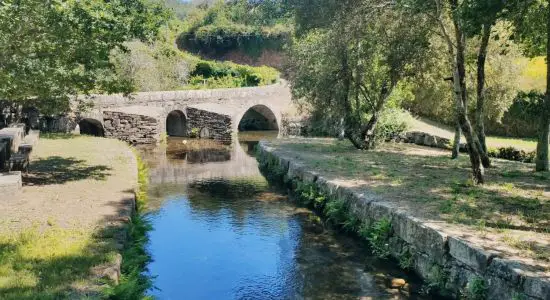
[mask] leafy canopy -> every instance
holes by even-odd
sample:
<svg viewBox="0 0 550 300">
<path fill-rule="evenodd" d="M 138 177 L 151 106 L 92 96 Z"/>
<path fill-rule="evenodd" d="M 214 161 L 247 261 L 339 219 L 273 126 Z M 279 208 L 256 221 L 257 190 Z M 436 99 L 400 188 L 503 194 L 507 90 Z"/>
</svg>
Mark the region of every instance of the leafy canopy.
<svg viewBox="0 0 550 300">
<path fill-rule="evenodd" d="M 118 49 L 126 52 L 123 42 L 134 39 L 148 40 L 155 36 L 157 29 L 165 20 L 167 13 L 158 6 L 150 6 L 139 0 L 113 0 L 109 1 L 81 0 L 5 0 L 0 3 L 0 98 L 12 101 L 31 101 L 45 113 L 64 111 L 69 108 L 69 96 L 81 93 L 86 94 L 92 92 L 129 92 L 133 89 L 130 83 L 117 77 L 109 58 L 112 51 Z"/>
</svg>

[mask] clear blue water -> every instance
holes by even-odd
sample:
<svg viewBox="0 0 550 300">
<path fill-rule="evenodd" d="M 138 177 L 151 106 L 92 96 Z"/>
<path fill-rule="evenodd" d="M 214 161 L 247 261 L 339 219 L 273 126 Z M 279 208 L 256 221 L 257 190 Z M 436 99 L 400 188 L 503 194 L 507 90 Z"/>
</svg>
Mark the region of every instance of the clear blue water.
<svg viewBox="0 0 550 300">
<path fill-rule="evenodd" d="M 235 145 L 222 156 L 219 150 L 199 154 L 190 152 L 182 156 L 181 141 L 170 141 L 169 148 L 143 152 L 151 167 L 151 220 L 153 225 L 148 248 L 154 260 L 149 266 L 149 273 L 154 276 L 156 289 L 149 293 L 159 299 L 409 299 L 418 297 L 410 294 L 416 289 L 414 284 L 399 288 L 391 288 L 389 282 L 395 278 L 404 278 L 408 283 L 412 280 L 391 263 L 373 258 L 363 244 L 352 238 L 343 236 L 324 226 L 312 212 L 296 206 L 289 201 L 286 196 L 270 187 L 259 171 L 254 157 L 248 155 L 249 145 Z M 211 158 L 207 153 L 214 153 Z"/>
</svg>

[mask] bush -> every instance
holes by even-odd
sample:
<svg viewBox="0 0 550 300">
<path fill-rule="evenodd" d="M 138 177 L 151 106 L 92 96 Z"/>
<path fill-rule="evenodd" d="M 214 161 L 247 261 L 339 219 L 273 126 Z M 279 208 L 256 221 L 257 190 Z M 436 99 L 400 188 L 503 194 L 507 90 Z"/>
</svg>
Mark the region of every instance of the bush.
<svg viewBox="0 0 550 300">
<path fill-rule="evenodd" d="M 540 104 L 544 98 L 544 94 L 534 91 L 528 93 L 520 92 L 514 100 L 507 112 L 505 112 L 501 123 L 494 125 L 490 124 L 494 133 L 500 135 L 520 137 L 536 137 L 538 130 L 538 118 L 540 110 L 541 111 Z"/>
<path fill-rule="evenodd" d="M 488 154 L 490 157 L 502 159 L 522 162 L 526 163 L 530 163 L 534 162 L 536 155 L 536 151 L 528 152 L 523 150 L 519 150 L 513 147 L 502 147 L 497 149 L 489 149 Z"/>
<path fill-rule="evenodd" d="M 193 70 L 190 74 L 191 77 L 187 88 L 192 89 L 230 88 L 237 87 L 246 87 L 267 85 L 276 83 L 279 79 L 279 75 L 278 71 L 270 67 L 263 66 L 261 67 L 255 67 L 244 65 L 240 65 L 229 62 L 218 62 L 214 61 L 198 60 Z"/>
<path fill-rule="evenodd" d="M 409 129 L 412 118 L 409 112 L 401 109 L 394 108 L 390 108 L 383 111 L 381 115 L 380 119 L 375 130 L 375 134 L 377 143 L 382 142 L 404 133 Z"/>
</svg>

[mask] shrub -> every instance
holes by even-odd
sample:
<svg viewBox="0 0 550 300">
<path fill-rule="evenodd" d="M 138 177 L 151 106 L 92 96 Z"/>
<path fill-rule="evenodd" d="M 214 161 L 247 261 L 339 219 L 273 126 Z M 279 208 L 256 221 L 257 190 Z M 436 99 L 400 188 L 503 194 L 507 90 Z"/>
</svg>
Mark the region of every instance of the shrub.
<svg viewBox="0 0 550 300">
<path fill-rule="evenodd" d="M 528 152 L 523 150 L 519 150 L 513 147 L 503 147 L 496 149 L 489 149 L 487 154 L 491 157 L 527 163 L 532 163 L 535 159 L 536 155 L 536 151 Z"/>
<path fill-rule="evenodd" d="M 412 119 L 410 113 L 404 110 L 395 108 L 391 108 L 383 111 L 380 118 L 379 122 L 375 130 L 375 134 L 377 142 L 382 142 L 402 134 L 408 130 Z"/>
<path fill-rule="evenodd" d="M 484 279 L 478 276 L 473 277 L 468 283 L 466 287 L 465 295 L 466 299 L 473 300 L 483 300 L 487 298 L 487 285 Z"/>
<path fill-rule="evenodd" d="M 218 62 L 214 61 L 198 60 L 193 70 L 190 74 L 191 77 L 187 88 L 192 89 L 232 88 L 237 87 L 246 87 L 267 85 L 276 83 L 279 79 L 279 75 L 278 71 L 272 68 L 264 66 L 260 67 L 255 67 L 244 65 L 240 65 L 229 62 Z"/>
</svg>

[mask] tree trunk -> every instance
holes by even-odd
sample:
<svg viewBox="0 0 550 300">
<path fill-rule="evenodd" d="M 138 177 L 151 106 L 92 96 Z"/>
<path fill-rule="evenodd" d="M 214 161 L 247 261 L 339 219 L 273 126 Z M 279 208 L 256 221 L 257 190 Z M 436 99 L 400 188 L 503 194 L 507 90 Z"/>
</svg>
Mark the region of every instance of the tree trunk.
<svg viewBox="0 0 550 300">
<path fill-rule="evenodd" d="M 491 24 L 484 24 L 483 27 L 482 37 L 477 59 L 477 99 L 475 115 L 476 121 L 476 131 L 479 142 L 478 149 L 482 158 L 483 167 L 489 168 L 491 163 L 487 150 L 484 122 L 485 92 L 485 69 L 487 50 L 491 33 Z"/>
<path fill-rule="evenodd" d="M 550 171 L 549 156 L 549 150 L 550 118 L 550 63 L 547 63 L 547 83 L 545 99 L 544 98 L 543 107 L 541 113 L 539 136 L 537 148 L 536 167 L 536 171 Z M 547 62 L 550 57 L 550 4 L 547 8 Z"/>
<path fill-rule="evenodd" d="M 460 147 L 461 131 L 461 127 L 459 122 L 457 118 L 457 121 L 455 125 L 455 133 L 453 142 L 452 147 L 452 159 L 456 159 L 459 157 Z"/>
<path fill-rule="evenodd" d="M 454 49 L 452 40 L 448 39 L 448 45 L 450 54 L 450 58 L 453 68 L 453 83 L 457 118 L 467 142 L 472 171 L 472 178 L 475 184 L 480 184 L 484 183 L 483 175 L 484 171 L 481 161 L 480 153 L 475 141 L 477 138 L 474 133 L 466 112 L 467 104 L 465 61 L 465 37 L 458 19 L 458 16 L 454 13 L 457 9 L 458 5 L 457 0 L 450 0 L 451 6 L 453 10 L 453 14 L 452 18 L 456 40 L 456 55 L 454 59 L 452 54 Z"/>
</svg>

